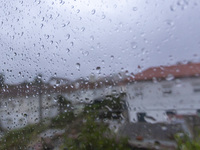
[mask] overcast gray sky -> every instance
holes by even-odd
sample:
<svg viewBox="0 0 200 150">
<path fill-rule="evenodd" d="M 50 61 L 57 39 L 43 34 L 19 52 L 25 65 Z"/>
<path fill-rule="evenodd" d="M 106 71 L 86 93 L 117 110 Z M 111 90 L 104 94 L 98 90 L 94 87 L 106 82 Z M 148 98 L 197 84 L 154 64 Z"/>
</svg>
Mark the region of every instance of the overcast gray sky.
<svg viewBox="0 0 200 150">
<path fill-rule="evenodd" d="M 31 80 L 38 73 L 42 73 L 47 80 L 50 76 L 64 77 L 74 79 L 82 76 L 85 77 L 92 73 L 96 74 L 100 72 L 101 76 L 126 70 L 135 73 L 140 71 L 139 65 L 142 70 L 151 66 L 168 65 L 181 61 L 185 62 L 190 61 L 200 61 L 200 0 L 102 0 L 69 0 L 30 0 L 26 1 L 18 0 L 6 1 L 8 0 L 2 0 L 0 4 L 0 40 L 1 48 L 0 63 L 1 61 L 0 71 L 6 75 L 6 81 L 9 83 L 15 83 L 25 80 Z M 101 70 L 95 70 L 99 66 Z"/>
</svg>

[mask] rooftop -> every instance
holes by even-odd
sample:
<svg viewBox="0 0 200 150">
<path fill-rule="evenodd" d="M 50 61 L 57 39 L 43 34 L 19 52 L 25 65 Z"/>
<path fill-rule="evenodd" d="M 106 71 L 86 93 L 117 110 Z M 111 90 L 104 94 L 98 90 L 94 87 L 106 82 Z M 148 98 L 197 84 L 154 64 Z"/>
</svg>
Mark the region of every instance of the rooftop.
<svg viewBox="0 0 200 150">
<path fill-rule="evenodd" d="M 135 75 L 135 76 L 130 78 L 131 81 L 141 81 L 157 79 L 171 79 L 175 78 L 190 77 L 199 77 L 200 75 L 200 63 L 190 63 L 186 64 L 178 64 L 170 66 L 166 66 L 152 67 L 145 70 L 140 73 L 136 74 Z"/>
</svg>

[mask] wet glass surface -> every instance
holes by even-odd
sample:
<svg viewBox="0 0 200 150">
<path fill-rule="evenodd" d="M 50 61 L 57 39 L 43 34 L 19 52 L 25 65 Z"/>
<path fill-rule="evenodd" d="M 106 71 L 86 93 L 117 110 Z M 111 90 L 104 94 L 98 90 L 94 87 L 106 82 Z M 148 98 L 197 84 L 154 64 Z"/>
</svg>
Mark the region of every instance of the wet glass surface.
<svg viewBox="0 0 200 150">
<path fill-rule="evenodd" d="M 14 0 L 12 1 L 1 1 L 0 6 L 0 89 L 0 150 L 25 149 L 43 150 L 50 149 L 55 150 L 59 149 L 82 150 L 106 150 L 145 149 L 149 150 L 158 149 L 174 149 L 185 150 L 200 149 L 200 69 L 200 29 L 200 2 L 196 0 L 173 0 L 164 1 L 136 0 L 132 1 L 126 0 L 93 1 L 89 0 L 85 1 L 45 0 L 34 0 L 28 1 Z"/>
</svg>

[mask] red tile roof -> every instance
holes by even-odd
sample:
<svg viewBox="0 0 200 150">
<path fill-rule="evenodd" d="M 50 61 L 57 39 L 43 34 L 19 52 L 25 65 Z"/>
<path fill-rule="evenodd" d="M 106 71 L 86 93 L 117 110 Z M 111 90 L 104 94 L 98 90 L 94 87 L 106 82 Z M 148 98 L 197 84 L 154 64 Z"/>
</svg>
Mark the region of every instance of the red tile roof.
<svg viewBox="0 0 200 150">
<path fill-rule="evenodd" d="M 47 83 L 43 83 L 42 82 L 41 87 L 37 84 L 33 83 L 27 83 L 23 84 L 23 83 L 16 85 L 5 85 L 2 87 L 0 87 L 0 98 L 10 97 L 25 96 L 38 95 L 40 91 L 42 94 L 53 93 L 61 94 L 64 93 L 70 93 L 74 92 L 78 90 L 89 90 L 108 87 L 111 86 L 122 86 L 135 81 L 144 81 L 158 79 L 156 80 L 166 79 L 166 80 L 170 79 L 186 77 L 199 77 L 200 75 L 200 63 L 190 63 L 188 64 L 179 64 L 170 66 L 166 66 L 152 67 L 143 71 L 143 72 L 134 75 L 128 76 L 127 74 L 124 78 L 120 79 L 114 79 L 111 77 L 105 77 L 98 80 L 94 82 L 91 82 L 87 80 L 82 79 L 80 80 L 72 81 L 63 85 L 55 86 L 53 86 Z M 75 87 L 77 82 L 79 86 Z"/>
<path fill-rule="evenodd" d="M 166 66 L 152 67 L 143 71 L 143 72 L 137 74 L 133 77 L 130 78 L 130 80 L 135 81 L 141 81 L 157 79 L 171 79 L 175 78 L 190 77 L 195 77 L 200 76 L 200 63 L 190 63 L 186 64 L 179 64 L 170 66 Z"/>
</svg>

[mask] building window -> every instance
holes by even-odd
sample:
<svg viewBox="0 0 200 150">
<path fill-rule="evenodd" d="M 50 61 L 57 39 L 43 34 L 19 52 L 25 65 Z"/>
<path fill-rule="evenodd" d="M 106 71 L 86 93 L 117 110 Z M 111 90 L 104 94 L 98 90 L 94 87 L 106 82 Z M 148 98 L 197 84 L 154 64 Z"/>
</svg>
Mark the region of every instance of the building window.
<svg viewBox="0 0 200 150">
<path fill-rule="evenodd" d="M 193 92 L 198 93 L 196 92 L 200 92 L 200 84 L 194 84 L 193 87 Z"/>
<path fill-rule="evenodd" d="M 170 120 L 175 117 L 177 113 L 176 110 L 168 110 L 167 109 L 166 114 L 168 116 L 168 120 L 169 118 Z"/>
<path fill-rule="evenodd" d="M 145 112 L 141 112 L 137 113 L 137 116 L 138 122 L 146 122 L 145 118 L 146 114 Z"/>
<path fill-rule="evenodd" d="M 171 95 L 172 93 L 172 86 L 170 85 L 163 85 L 163 90 L 162 88 L 163 96 Z"/>
<path fill-rule="evenodd" d="M 143 88 L 136 88 L 135 91 L 135 95 L 136 97 L 141 96 L 143 96 L 142 89 Z"/>
</svg>

